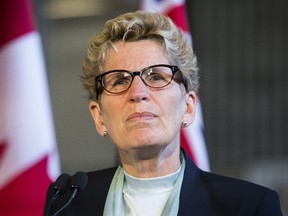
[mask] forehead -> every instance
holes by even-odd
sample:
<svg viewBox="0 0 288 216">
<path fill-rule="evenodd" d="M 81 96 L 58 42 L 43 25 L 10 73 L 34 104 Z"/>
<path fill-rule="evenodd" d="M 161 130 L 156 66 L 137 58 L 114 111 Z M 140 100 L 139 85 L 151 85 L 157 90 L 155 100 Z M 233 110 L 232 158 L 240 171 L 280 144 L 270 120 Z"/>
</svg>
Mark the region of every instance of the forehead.
<svg viewBox="0 0 288 216">
<path fill-rule="evenodd" d="M 104 70 L 107 71 L 117 69 L 135 70 L 139 70 L 148 66 L 158 64 L 169 64 L 169 60 L 168 56 L 163 47 L 160 43 L 152 40 L 142 40 L 138 41 L 132 42 L 127 42 L 121 41 L 115 43 L 113 48 L 110 49 L 107 57 L 104 63 Z"/>
</svg>

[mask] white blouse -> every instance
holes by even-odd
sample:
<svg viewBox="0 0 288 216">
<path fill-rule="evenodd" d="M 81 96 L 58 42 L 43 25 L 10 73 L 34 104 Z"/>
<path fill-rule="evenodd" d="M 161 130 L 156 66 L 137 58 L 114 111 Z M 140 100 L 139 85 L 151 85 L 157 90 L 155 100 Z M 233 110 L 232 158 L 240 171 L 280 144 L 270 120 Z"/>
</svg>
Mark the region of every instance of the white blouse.
<svg viewBox="0 0 288 216">
<path fill-rule="evenodd" d="M 171 174 L 164 176 L 152 178 L 136 178 L 124 172 L 125 176 L 123 191 L 124 202 L 125 208 L 125 215 L 130 216 L 160 216 L 171 193 L 174 188 L 175 183 L 180 174 L 181 166 L 177 171 Z"/>
</svg>

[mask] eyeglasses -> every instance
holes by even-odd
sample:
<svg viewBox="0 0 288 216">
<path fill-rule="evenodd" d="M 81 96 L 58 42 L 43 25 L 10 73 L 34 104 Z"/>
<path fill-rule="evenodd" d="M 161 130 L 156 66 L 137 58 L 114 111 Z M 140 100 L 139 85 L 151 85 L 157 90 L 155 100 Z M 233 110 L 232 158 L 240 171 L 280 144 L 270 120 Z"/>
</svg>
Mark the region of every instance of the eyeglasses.
<svg viewBox="0 0 288 216">
<path fill-rule="evenodd" d="M 179 69 L 177 66 L 162 64 L 154 65 L 145 68 L 140 71 L 131 72 L 126 70 L 112 70 L 96 76 L 95 78 L 95 82 L 99 82 L 104 89 L 108 92 L 114 94 L 120 94 L 129 89 L 132 83 L 135 76 L 139 76 L 144 84 L 152 88 L 162 88 L 170 84 L 174 77 L 175 73 L 179 71 Z"/>
</svg>

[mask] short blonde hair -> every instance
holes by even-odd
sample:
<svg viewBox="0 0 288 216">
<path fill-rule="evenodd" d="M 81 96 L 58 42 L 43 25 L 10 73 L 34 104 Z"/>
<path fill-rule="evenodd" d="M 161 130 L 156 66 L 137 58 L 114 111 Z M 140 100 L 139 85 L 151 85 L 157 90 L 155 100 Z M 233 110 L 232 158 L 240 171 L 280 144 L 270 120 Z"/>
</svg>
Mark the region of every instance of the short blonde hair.
<svg viewBox="0 0 288 216">
<path fill-rule="evenodd" d="M 119 41 L 129 42 L 143 40 L 147 39 L 159 42 L 167 53 L 170 61 L 179 67 L 183 78 L 183 82 L 186 91 L 197 91 L 199 84 L 197 59 L 187 38 L 179 28 L 166 16 L 159 13 L 151 12 L 137 11 L 124 14 L 117 17 L 106 22 L 103 30 L 99 33 L 93 36 L 88 46 L 87 53 L 83 62 L 83 74 L 81 78 L 85 89 L 89 92 L 89 99 L 97 101 L 100 95 L 103 90 L 98 83 L 95 83 L 95 76 L 103 73 L 103 66 L 109 51 L 113 46 L 113 44 Z"/>
</svg>

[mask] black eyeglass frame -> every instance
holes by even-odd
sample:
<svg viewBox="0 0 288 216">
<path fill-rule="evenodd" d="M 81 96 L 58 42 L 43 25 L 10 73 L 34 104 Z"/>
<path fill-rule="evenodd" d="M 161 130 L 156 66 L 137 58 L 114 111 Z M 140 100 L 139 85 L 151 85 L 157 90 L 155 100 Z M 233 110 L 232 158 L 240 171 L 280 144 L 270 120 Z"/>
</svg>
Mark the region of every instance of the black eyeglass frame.
<svg viewBox="0 0 288 216">
<path fill-rule="evenodd" d="M 100 83 L 104 90 L 112 94 L 119 95 L 117 94 L 121 94 L 128 90 L 132 84 L 133 80 L 134 80 L 135 76 L 139 76 L 143 83 L 147 86 L 151 88 L 158 89 L 163 88 L 167 86 L 171 83 L 174 78 L 174 75 L 179 71 L 180 71 L 179 67 L 175 65 L 159 64 L 155 64 L 157 65 L 153 65 L 143 68 L 142 70 L 138 71 L 130 72 L 132 71 L 118 69 L 105 72 L 99 75 L 95 76 L 95 83 L 96 85 L 96 82 Z M 155 87 L 148 85 L 142 77 L 143 72 L 152 68 L 154 68 L 155 67 L 165 67 L 170 68 L 172 72 L 172 76 L 170 81 L 168 82 L 163 86 L 159 87 Z M 124 72 L 129 73 L 132 77 L 132 79 L 129 85 L 125 90 L 118 92 L 112 92 L 106 89 L 104 84 L 103 81 L 103 77 L 108 74 L 114 72 Z M 97 86 L 95 85 L 96 91 L 97 93 Z"/>
</svg>

